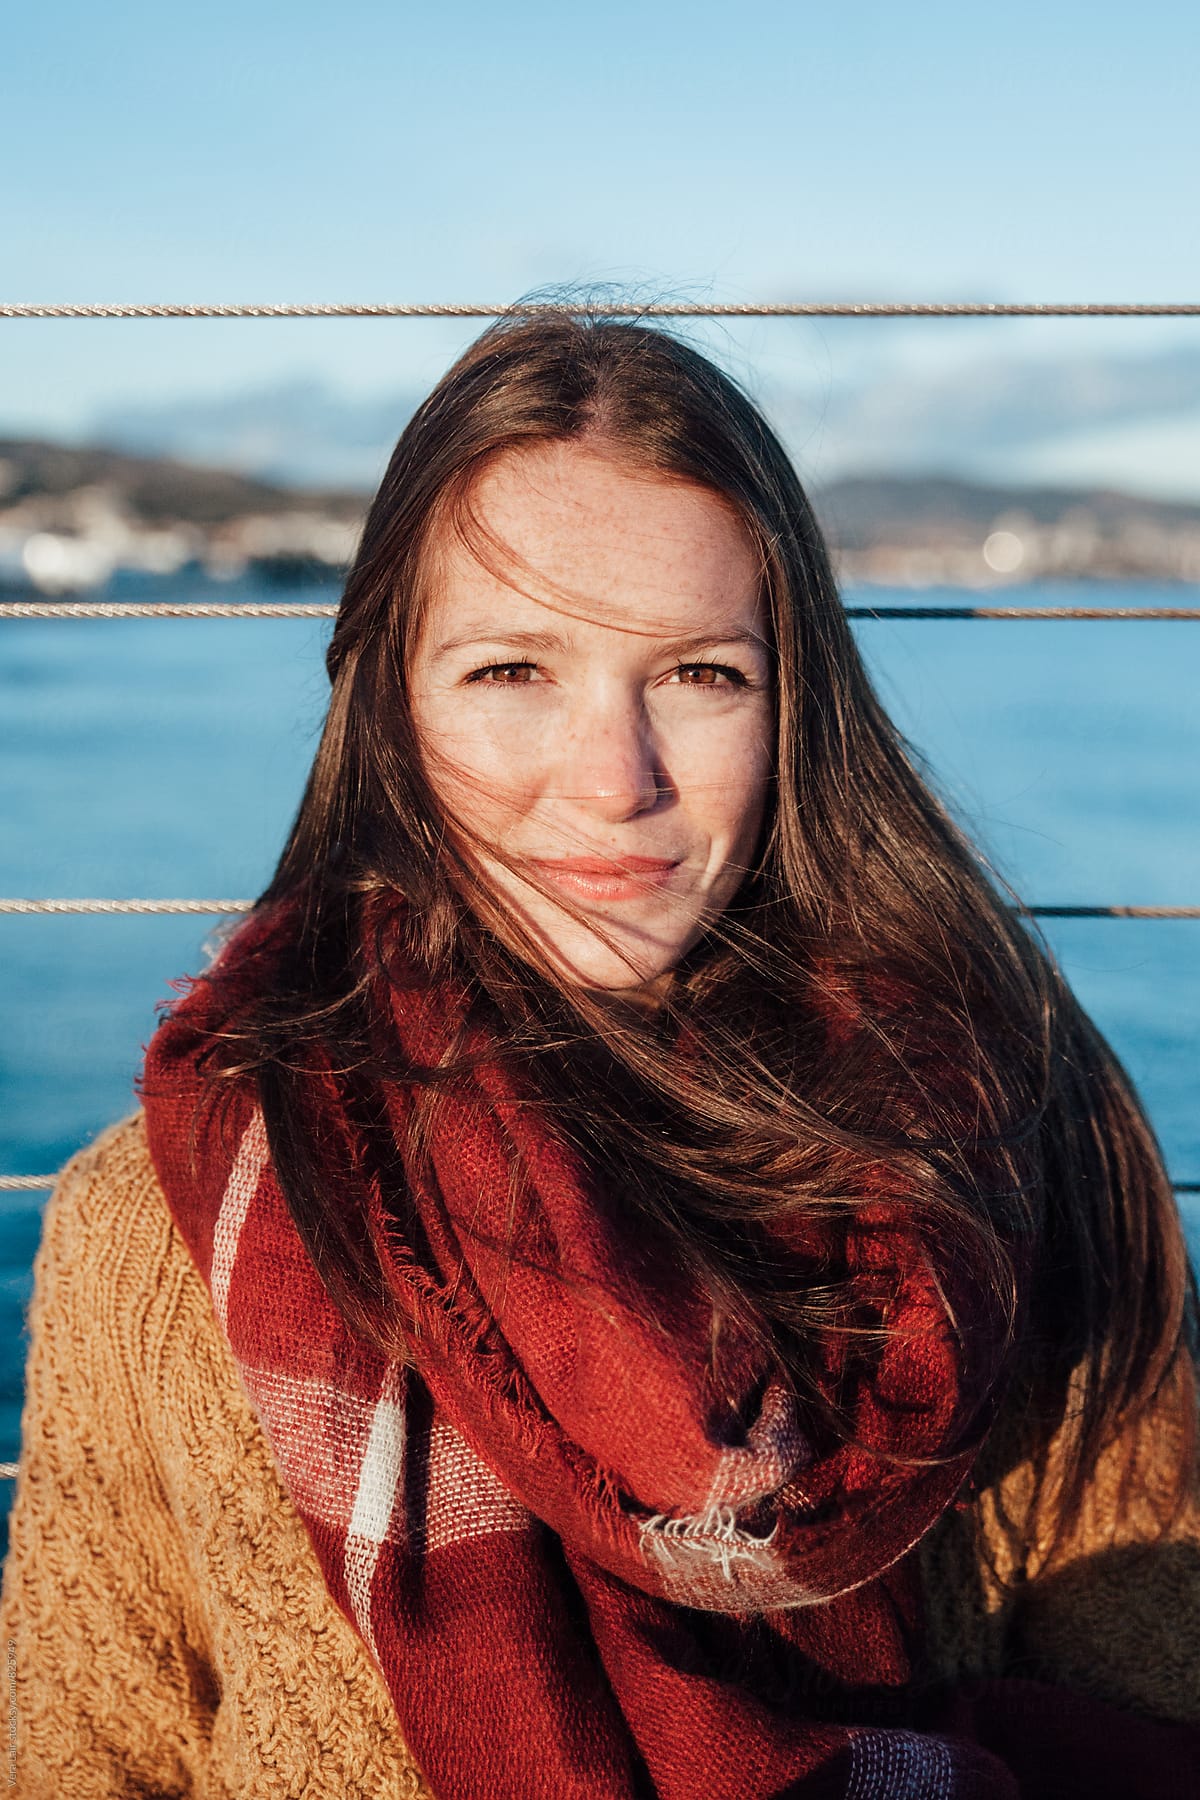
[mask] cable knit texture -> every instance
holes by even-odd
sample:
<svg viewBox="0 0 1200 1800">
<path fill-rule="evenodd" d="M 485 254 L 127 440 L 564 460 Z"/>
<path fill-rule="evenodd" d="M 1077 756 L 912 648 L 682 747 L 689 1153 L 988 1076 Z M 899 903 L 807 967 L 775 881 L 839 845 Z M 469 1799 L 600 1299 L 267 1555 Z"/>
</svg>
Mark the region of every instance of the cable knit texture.
<svg viewBox="0 0 1200 1800">
<path fill-rule="evenodd" d="M 16 1792 L 24 1800 L 110 1800 L 187 1795 L 199 1800 L 348 1800 L 429 1800 L 429 1792 L 401 1737 L 388 1692 L 356 1632 L 330 1599 L 301 1521 L 290 1503 L 213 1316 L 210 1298 L 171 1219 L 150 1163 L 140 1114 L 110 1130 L 68 1165 L 48 1206 L 35 1271 L 22 1451 L 0 1613 L 6 1658 L 15 1644 Z"/>
<path fill-rule="evenodd" d="M 1195 1379 L 1186 1361 L 1178 1365 L 1156 1409 L 1110 1444 L 1092 1472 L 1081 1520 L 1050 1559 L 1044 1551 L 1046 1495 L 1054 1492 L 1054 1468 L 1067 1425 L 1042 1453 L 1049 1478 L 1038 1487 L 1023 1441 L 1024 1420 L 1002 1416 L 976 1466 L 977 1497 L 971 1509 L 947 1511 L 920 1546 L 929 1656 L 941 1677 L 953 1681 L 1013 1675 L 1074 1688 L 1114 1707 L 1194 1726 L 1200 1725 L 1200 1494 L 1193 1493 L 1173 1528 L 1160 1540 L 1158 1523 L 1169 1516 L 1172 1488 L 1169 1476 L 1179 1460 L 1182 1409 L 1197 1405 Z"/>
<path fill-rule="evenodd" d="M 364 1644 L 328 1594 L 314 1553 L 239 1381 L 205 1287 L 172 1221 L 149 1159 L 140 1113 L 114 1127 L 69 1163 L 48 1205 L 35 1271 L 22 1451 L 0 1607 L 0 1624 L 15 1705 L 15 1794 L 28 1800 L 321 1799 L 429 1800 L 430 1792 L 403 1741 L 385 1685 Z M 1154 1718 L 1200 1724 L 1200 1509 L 1193 1506 L 1165 1546 L 1145 1543 L 1175 1405 L 1196 1403 L 1188 1383 L 1156 1419 L 1115 1447 L 1098 1470 L 1084 1524 L 1052 1568 L 1015 1556 L 1029 1513 L 1032 1474 L 1000 1427 L 989 1444 L 977 1503 L 947 1513 L 920 1549 L 932 1670 L 949 1681 L 1016 1674 L 1065 1685 Z M 1117 1483 L 1132 1470 L 1137 1501 L 1125 1523 L 1117 1525 Z"/>
</svg>

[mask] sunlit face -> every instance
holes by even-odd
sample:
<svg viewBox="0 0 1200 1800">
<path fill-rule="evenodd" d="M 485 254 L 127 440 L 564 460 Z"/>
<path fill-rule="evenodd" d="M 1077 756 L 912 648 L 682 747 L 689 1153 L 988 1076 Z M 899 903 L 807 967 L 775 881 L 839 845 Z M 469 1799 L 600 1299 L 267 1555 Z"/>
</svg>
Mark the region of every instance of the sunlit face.
<svg viewBox="0 0 1200 1800">
<path fill-rule="evenodd" d="M 473 854 L 492 893 L 531 929 L 560 975 L 592 989 L 639 989 L 663 979 L 733 897 L 756 850 L 774 758 L 772 672 L 755 551 L 733 510 L 708 490 L 635 470 L 595 447 L 557 444 L 506 453 L 489 466 L 474 490 L 471 511 L 503 552 L 485 551 L 490 569 L 454 537 L 440 548 L 438 571 L 409 669 L 411 705 L 427 777 L 446 815 L 482 844 Z"/>
</svg>

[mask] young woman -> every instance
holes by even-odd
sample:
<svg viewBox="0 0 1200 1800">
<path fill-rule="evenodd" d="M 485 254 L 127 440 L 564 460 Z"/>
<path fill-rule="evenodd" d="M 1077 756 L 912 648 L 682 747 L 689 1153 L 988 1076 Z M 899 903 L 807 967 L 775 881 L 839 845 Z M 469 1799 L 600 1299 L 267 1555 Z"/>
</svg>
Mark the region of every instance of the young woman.
<svg viewBox="0 0 1200 1800">
<path fill-rule="evenodd" d="M 22 1458 L 3 1601 L 19 1791 L 31 1795 L 433 1795 L 442 1800 L 1159 1796 L 1200 1792 L 1195 1289 L 1159 1149 L 1128 1079 L 1021 915 L 931 792 L 864 675 L 813 516 L 780 443 L 746 396 L 695 350 L 660 332 L 544 310 L 486 331 L 415 413 L 370 510 L 329 648 L 330 714 L 296 820 L 270 887 L 152 1038 L 138 1113 L 72 1162 L 51 1202 L 38 1262 Z"/>
</svg>

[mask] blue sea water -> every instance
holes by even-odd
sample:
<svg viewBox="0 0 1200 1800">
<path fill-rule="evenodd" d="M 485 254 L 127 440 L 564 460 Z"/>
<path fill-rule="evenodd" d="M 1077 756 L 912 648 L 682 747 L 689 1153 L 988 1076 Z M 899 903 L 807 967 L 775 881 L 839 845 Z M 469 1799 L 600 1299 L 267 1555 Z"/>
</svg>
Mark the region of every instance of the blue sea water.
<svg viewBox="0 0 1200 1800">
<path fill-rule="evenodd" d="M 265 885 L 292 817 L 319 732 L 327 692 L 322 659 L 327 621 L 17 621 L 0 617 L 0 893 L 10 896 L 252 897 Z M 937 786 L 1017 891 L 1034 903 L 1200 904 L 1200 625 L 1177 623 L 1037 623 L 859 621 L 855 631 L 888 708 L 930 766 Z M 131 1083 L 171 978 L 204 966 L 203 944 L 216 921 L 196 918 L 0 917 L 0 1173 L 46 1173 L 135 1103 Z M 1200 922 L 1045 921 L 1046 933 L 1076 990 L 1139 1084 L 1176 1180 L 1200 1180 Z M 45 1194 L 0 1192 L 0 1461 L 18 1454 L 27 1304 Z M 1007 591 L 1006 604 L 1180 605 L 1180 589 L 1043 587 Z M 869 590 L 849 602 L 969 604 L 978 596 Z M 1200 1196 L 1181 1200 L 1194 1252 L 1200 1252 Z M 155 586 L 159 598 L 201 598 L 193 586 Z M 268 598 L 337 598 L 309 588 Z M 263 598 L 243 588 L 220 590 L 220 598 Z M 7 1514 L 9 1484 L 0 1482 L 0 1530 Z"/>
</svg>

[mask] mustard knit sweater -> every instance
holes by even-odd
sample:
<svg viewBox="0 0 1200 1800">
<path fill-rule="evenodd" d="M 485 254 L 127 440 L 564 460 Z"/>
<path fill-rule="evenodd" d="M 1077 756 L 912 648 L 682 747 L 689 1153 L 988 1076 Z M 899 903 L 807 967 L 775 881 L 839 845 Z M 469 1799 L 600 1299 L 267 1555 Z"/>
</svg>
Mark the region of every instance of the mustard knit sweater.
<svg viewBox="0 0 1200 1800">
<path fill-rule="evenodd" d="M 27 1800 L 233 1800 L 415 1799 L 430 1793 L 403 1741 L 387 1691 L 366 1647 L 328 1595 L 317 1561 L 238 1379 L 204 1285 L 171 1219 L 148 1156 L 141 1115 L 136 1113 L 71 1160 L 48 1205 L 35 1270 L 22 1449 L 0 1605 L 11 1735 L 7 1790 Z M 979 1537 L 1003 1572 L 1013 1568 L 1008 1531 L 1024 1528 L 1030 1472 L 1018 1463 L 996 1481 L 971 1513 L 950 1512 L 921 1547 L 933 1662 L 947 1677 L 1012 1670 L 1085 1688 L 1105 1700 L 1200 1724 L 1200 1505 L 1165 1545 L 1140 1544 L 1138 1510 L 1113 1538 L 1114 1466 L 1098 1470 L 1093 1505 L 1074 1551 L 1052 1571 L 1033 1570 L 1016 1598 L 981 1570 Z M 1138 1493 L 1154 1504 L 1154 1457 L 1173 1429 L 1166 1415 L 1137 1439 Z"/>
</svg>

